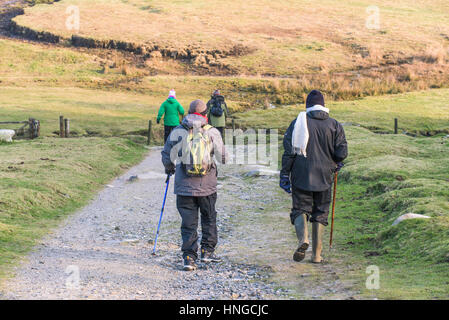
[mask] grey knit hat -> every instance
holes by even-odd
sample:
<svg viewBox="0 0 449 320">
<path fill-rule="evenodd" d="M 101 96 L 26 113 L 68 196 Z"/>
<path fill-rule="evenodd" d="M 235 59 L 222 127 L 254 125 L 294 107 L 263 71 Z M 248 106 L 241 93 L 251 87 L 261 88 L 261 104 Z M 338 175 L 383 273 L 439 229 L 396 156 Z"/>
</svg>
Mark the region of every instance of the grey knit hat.
<svg viewBox="0 0 449 320">
<path fill-rule="evenodd" d="M 189 109 L 189 114 L 196 113 L 200 113 L 200 114 L 206 111 L 207 107 L 205 103 L 201 100 L 198 99 L 191 102 Z"/>
</svg>

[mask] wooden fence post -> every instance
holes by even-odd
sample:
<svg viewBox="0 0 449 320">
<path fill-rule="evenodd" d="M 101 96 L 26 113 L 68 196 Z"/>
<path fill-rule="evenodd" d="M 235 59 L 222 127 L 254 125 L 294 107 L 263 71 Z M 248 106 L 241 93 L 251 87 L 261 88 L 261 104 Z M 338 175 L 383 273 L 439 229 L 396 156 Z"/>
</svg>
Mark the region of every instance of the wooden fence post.
<svg viewBox="0 0 449 320">
<path fill-rule="evenodd" d="M 64 116 L 60 116 L 59 118 L 60 130 L 60 137 L 63 138 L 64 138 Z"/>
<path fill-rule="evenodd" d="M 152 124 L 152 120 L 149 120 L 148 129 L 148 136 L 147 145 L 150 145 L 151 141 L 151 136 Z"/>
<path fill-rule="evenodd" d="M 34 126 L 34 122 L 32 118 L 29 118 L 29 133 L 30 139 L 34 139 L 34 130 L 35 132 Z"/>
<path fill-rule="evenodd" d="M 34 139 L 38 137 L 39 137 L 40 131 L 40 123 L 38 120 L 31 118 L 30 118 L 28 122 L 29 124 L 29 131 L 30 139 Z"/>
<path fill-rule="evenodd" d="M 70 120 L 68 119 L 64 119 L 64 132 L 65 138 L 68 138 L 70 134 Z"/>
<path fill-rule="evenodd" d="M 396 117 L 394 120 L 394 133 L 397 134 L 398 132 L 398 120 Z"/>
</svg>

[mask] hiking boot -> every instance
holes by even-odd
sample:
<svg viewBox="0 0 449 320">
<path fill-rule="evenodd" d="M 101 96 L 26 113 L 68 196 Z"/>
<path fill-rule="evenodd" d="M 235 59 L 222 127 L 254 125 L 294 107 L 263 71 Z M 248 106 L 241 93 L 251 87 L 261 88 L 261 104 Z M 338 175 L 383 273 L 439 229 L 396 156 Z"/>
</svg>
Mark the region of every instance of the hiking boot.
<svg viewBox="0 0 449 320">
<path fill-rule="evenodd" d="M 211 262 L 218 263 L 216 262 L 221 262 L 221 258 L 217 256 L 212 252 L 205 251 L 203 248 L 201 251 L 201 262 L 207 263 Z"/>
<path fill-rule="evenodd" d="M 302 261 L 305 257 L 305 253 L 309 246 L 309 244 L 308 243 L 304 243 L 298 247 L 294 253 L 293 258 L 294 261 L 298 262 Z"/>
<path fill-rule="evenodd" d="M 321 253 L 322 251 L 322 240 L 324 229 L 324 225 L 321 225 L 323 224 L 317 222 L 313 222 L 312 225 L 312 263 L 321 263 L 322 261 Z"/>
<path fill-rule="evenodd" d="M 305 256 L 305 253 L 309 246 L 308 231 L 307 216 L 304 214 L 302 214 L 296 218 L 294 222 L 295 226 L 296 234 L 299 242 L 299 246 L 298 247 L 294 253 L 293 258 L 293 260 L 298 262 L 303 260 Z"/>
<path fill-rule="evenodd" d="M 183 269 L 185 271 L 192 271 L 196 269 L 197 267 L 194 259 L 189 256 L 187 256 L 182 260 L 184 260 Z"/>
</svg>

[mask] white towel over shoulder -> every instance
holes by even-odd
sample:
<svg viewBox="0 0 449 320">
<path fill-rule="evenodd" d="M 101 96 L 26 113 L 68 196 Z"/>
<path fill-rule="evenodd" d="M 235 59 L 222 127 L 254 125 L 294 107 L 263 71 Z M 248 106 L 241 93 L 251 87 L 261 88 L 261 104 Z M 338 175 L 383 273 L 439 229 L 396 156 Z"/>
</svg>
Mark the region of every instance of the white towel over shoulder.
<svg viewBox="0 0 449 320">
<path fill-rule="evenodd" d="M 294 128 L 292 136 L 292 141 L 293 153 L 307 157 L 306 151 L 308 143 L 309 138 L 309 134 L 307 122 L 307 113 L 313 111 L 323 111 L 329 114 L 329 109 L 324 107 L 320 105 L 315 105 L 315 106 L 308 108 L 304 112 L 300 112 L 297 118 Z"/>
</svg>

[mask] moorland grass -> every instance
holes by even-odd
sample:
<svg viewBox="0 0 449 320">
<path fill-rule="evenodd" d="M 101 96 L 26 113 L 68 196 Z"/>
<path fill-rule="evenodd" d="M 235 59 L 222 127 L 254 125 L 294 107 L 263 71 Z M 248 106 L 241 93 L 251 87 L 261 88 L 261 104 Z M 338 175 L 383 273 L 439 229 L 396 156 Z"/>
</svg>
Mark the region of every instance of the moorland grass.
<svg viewBox="0 0 449 320">
<path fill-rule="evenodd" d="M 184 50 L 189 47 L 205 50 L 223 49 L 237 45 L 253 48 L 253 53 L 239 57 L 229 57 L 224 60 L 242 73 L 261 74 L 294 75 L 299 73 L 338 72 L 357 69 L 359 65 L 365 66 L 376 65 L 392 56 L 397 57 L 424 56 L 441 55 L 444 61 L 448 56 L 441 43 L 445 35 L 449 34 L 449 29 L 443 22 L 448 19 L 449 9 L 446 1 L 427 2 L 404 0 L 398 1 L 374 0 L 342 3 L 334 0 L 272 1 L 267 0 L 229 1 L 225 5 L 219 0 L 205 0 L 184 2 L 156 0 L 151 2 L 140 0 L 64 0 L 50 5 L 40 4 L 27 9 L 25 15 L 16 17 L 14 21 L 33 29 L 70 37 L 75 32 L 66 28 L 66 7 L 75 4 L 80 10 L 80 29 L 77 35 L 101 39 L 110 39 L 149 44 Z M 371 6 L 378 6 L 381 22 L 378 29 L 365 27 L 369 14 L 366 10 Z"/>
<path fill-rule="evenodd" d="M 362 128 L 351 127 L 346 130 L 350 148 L 350 155 L 340 176 L 336 225 L 337 235 L 336 242 L 339 249 L 344 251 L 340 255 L 359 265 L 377 265 L 380 269 L 381 282 L 379 290 L 370 291 L 362 284 L 359 289 L 366 298 L 372 295 L 388 299 L 448 299 L 449 285 L 447 281 L 449 274 L 449 233 L 448 229 L 449 221 L 449 139 L 444 135 L 415 138 L 402 135 L 379 135 Z M 392 227 L 392 222 L 401 215 L 410 212 L 427 215 L 432 219 L 422 220 L 408 220 Z M 367 277 L 364 268 L 359 268 L 360 278 Z"/>
<path fill-rule="evenodd" d="M 38 32 L 50 32 L 64 37 L 63 44 L 71 44 L 71 35 L 102 41 L 106 43 L 122 41 L 134 48 L 144 48 L 135 51 L 140 60 L 125 64 L 111 54 L 103 55 L 101 70 L 102 85 L 131 90 L 147 90 L 144 78 L 149 75 L 174 75 L 182 77 L 190 75 L 253 77 L 253 81 L 231 89 L 233 95 L 240 96 L 241 91 L 248 92 L 245 103 L 262 105 L 266 99 L 277 104 L 291 104 L 301 100 L 306 92 L 318 87 L 335 100 L 349 100 L 366 96 L 398 93 L 435 88 L 447 87 L 449 70 L 447 40 L 448 31 L 443 22 L 447 20 L 449 9 L 444 0 L 427 3 L 407 0 L 397 1 L 393 4 L 385 0 L 340 3 L 334 0 L 308 1 L 231 1 L 224 7 L 220 1 L 171 2 L 163 1 L 145 1 L 65 0 L 49 5 L 37 5 L 27 9 L 25 15 L 15 17 L 15 23 Z M 70 5 L 77 5 L 82 13 L 80 17 L 81 29 L 77 32 L 68 30 L 65 24 L 67 17 L 65 10 Z M 365 27 L 368 16 L 366 9 L 371 6 L 379 6 L 381 22 L 380 30 Z M 216 5 L 220 10 L 209 10 Z M 225 79 L 225 90 L 230 79 Z"/>
</svg>

